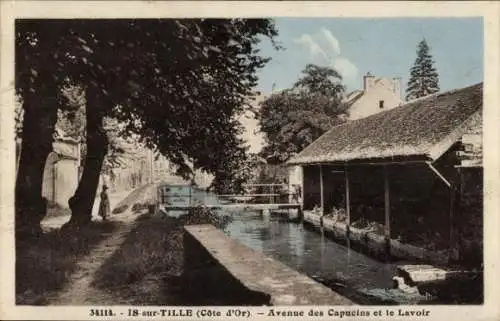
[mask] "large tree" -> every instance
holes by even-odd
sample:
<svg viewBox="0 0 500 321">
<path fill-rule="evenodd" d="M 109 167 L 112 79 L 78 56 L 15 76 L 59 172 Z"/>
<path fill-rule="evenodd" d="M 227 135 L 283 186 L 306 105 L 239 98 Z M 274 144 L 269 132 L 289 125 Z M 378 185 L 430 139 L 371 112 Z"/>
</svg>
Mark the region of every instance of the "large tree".
<svg viewBox="0 0 500 321">
<path fill-rule="evenodd" d="M 65 29 L 58 25 L 48 29 L 35 22 L 26 24 L 16 22 L 15 57 L 16 78 L 14 86 L 23 110 L 18 113 L 18 120 L 22 122 L 22 132 L 21 125 L 17 127 L 22 142 L 20 151 L 15 190 L 16 231 L 20 235 L 37 233 L 41 232 L 39 222 L 46 214 L 46 203 L 42 195 L 43 173 L 47 157 L 52 150 L 52 143 L 55 126 L 58 117 L 57 108 L 66 104 L 66 97 L 62 91 L 69 83 L 64 71 L 66 67 L 63 58 L 65 53 L 60 50 L 64 45 Z"/>
<path fill-rule="evenodd" d="M 407 85 L 406 94 L 406 101 L 426 96 L 434 93 L 439 92 L 439 77 L 435 67 L 434 66 L 434 62 L 430 53 L 430 49 L 425 39 L 418 44 L 417 53 L 417 57 L 413 65 L 410 70 L 410 77 Z"/>
<path fill-rule="evenodd" d="M 313 65 L 307 65 L 303 72 L 303 76 L 296 82 L 292 88 L 273 94 L 262 102 L 258 116 L 261 129 L 266 135 L 266 145 L 260 154 L 270 163 L 282 163 L 311 143 L 333 126 L 343 121 L 345 112 L 345 107 L 342 103 L 344 88 L 341 75 L 332 68 Z"/>
<path fill-rule="evenodd" d="M 137 134 L 146 146 L 158 150 L 179 167 L 179 173 L 187 176 L 191 173 L 190 161 L 197 168 L 217 173 L 224 169 L 223 164 L 235 163 L 230 159 L 239 157 L 244 147 L 236 137 L 241 128 L 233 116 L 249 106 L 246 101 L 257 81 L 255 73 L 269 60 L 260 56 L 255 47 L 264 36 L 273 39 L 277 32 L 271 20 L 265 19 L 180 19 L 147 19 L 143 20 L 86 20 L 27 22 L 38 26 L 34 30 L 50 30 L 64 25 L 65 32 L 57 35 L 61 42 L 46 42 L 44 46 L 59 46 L 52 50 L 48 50 L 52 60 L 64 67 L 65 79 L 80 85 L 85 92 L 86 108 L 86 144 L 87 150 L 84 169 L 78 188 L 70 202 L 72 213 L 71 223 L 83 224 L 90 221 L 90 214 L 109 141 L 102 120 L 109 116 L 124 123 L 122 136 Z"/>
</svg>

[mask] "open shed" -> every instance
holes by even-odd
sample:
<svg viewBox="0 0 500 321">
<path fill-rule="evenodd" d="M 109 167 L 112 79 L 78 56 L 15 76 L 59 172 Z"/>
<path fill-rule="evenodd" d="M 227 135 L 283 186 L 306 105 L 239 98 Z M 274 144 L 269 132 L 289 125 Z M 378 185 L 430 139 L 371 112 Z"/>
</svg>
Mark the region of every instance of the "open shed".
<svg viewBox="0 0 500 321">
<path fill-rule="evenodd" d="M 384 227 L 382 233 L 387 241 L 397 239 L 407 243 L 432 242 L 437 249 L 452 249 L 456 243 L 457 220 L 456 216 L 460 206 L 460 196 L 463 191 L 460 172 L 464 147 L 463 137 L 472 133 L 481 136 L 483 95 L 482 83 L 472 86 L 420 98 L 388 111 L 335 126 L 287 162 L 288 166 L 300 166 L 302 170 L 302 211 L 318 210 L 321 216 L 343 209 L 348 227 L 359 221 L 377 222 Z M 482 171 L 477 171 L 479 178 L 482 185 Z M 481 138 L 475 141 L 481 145 Z M 481 155 L 475 155 L 480 162 Z"/>
</svg>

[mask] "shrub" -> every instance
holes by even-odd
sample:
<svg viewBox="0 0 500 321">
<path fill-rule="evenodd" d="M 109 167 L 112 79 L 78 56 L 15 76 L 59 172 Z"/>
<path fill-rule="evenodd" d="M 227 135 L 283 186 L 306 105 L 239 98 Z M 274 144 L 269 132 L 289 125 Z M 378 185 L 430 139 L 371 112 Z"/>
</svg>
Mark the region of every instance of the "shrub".
<svg viewBox="0 0 500 321">
<path fill-rule="evenodd" d="M 128 209 L 129 205 L 125 204 L 120 206 L 119 206 L 114 209 L 113 209 L 112 213 L 114 214 L 118 214 L 122 213 Z"/>
<path fill-rule="evenodd" d="M 182 217 L 184 225 L 207 224 L 211 224 L 221 229 L 225 228 L 232 218 L 228 215 L 218 214 L 211 210 L 206 207 L 199 206 L 191 209 L 188 213 L 189 214 Z"/>
</svg>

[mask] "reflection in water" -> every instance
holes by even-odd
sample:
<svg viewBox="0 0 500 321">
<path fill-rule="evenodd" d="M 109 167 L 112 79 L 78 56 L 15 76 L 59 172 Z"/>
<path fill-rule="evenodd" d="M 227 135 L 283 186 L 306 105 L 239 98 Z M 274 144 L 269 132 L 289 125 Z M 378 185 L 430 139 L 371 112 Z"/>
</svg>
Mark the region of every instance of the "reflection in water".
<svg viewBox="0 0 500 321">
<path fill-rule="evenodd" d="M 303 225 L 284 221 L 275 216 L 263 215 L 259 212 L 245 211 L 234 211 L 220 210 L 218 214 L 229 215 L 233 218 L 224 229 L 225 233 L 232 238 L 257 251 L 261 252 L 278 260 L 298 271 L 318 280 L 326 280 L 333 286 L 339 285 L 354 292 L 369 293 L 383 299 L 390 299 L 402 303 L 416 303 L 423 298 L 418 295 L 410 296 L 398 290 L 392 290 L 392 277 L 396 275 L 396 265 L 382 262 L 355 251 L 346 246 L 339 244 L 326 237 L 321 233 L 304 228 Z M 217 197 L 212 194 L 208 194 L 203 191 L 195 191 L 193 195 L 197 202 L 204 204 L 218 204 Z"/>
<path fill-rule="evenodd" d="M 392 277 L 396 275 L 396 265 L 382 262 L 350 249 L 329 239 L 322 234 L 305 228 L 300 224 L 285 222 L 276 217 L 267 218 L 259 215 L 250 215 L 246 212 L 232 213 L 232 220 L 224 229 L 226 234 L 255 250 L 261 252 L 278 260 L 298 271 L 318 280 L 326 280 L 331 286 L 344 288 L 352 292 L 368 294 L 379 299 L 408 304 L 421 302 L 424 298 L 417 294 L 410 295 L 398 290 L 391 289 L 393 285 Z"/>
<path fill-rule="evenodd" d="M 268 221 L 252 215 L 239 214 L 233 216 L 233 220 L 225 227 L 225 232 L 246 245 L 256 250 L 271 256 L 304 273 L 326 279 L 336 280 L 354 288 L 390 288 L 395 271 L 395 265 L 381 262 L 354 251 L 327 238 L 323 235 L 305 228 L 301 225 L 283 222 L 272 216 Z"/>
</svg>

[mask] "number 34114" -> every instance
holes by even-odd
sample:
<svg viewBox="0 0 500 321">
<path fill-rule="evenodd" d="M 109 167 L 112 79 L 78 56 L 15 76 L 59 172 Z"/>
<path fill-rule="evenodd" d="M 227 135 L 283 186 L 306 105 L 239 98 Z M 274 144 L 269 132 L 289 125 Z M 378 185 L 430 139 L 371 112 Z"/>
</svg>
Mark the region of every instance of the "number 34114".
<svg viewBox="0 0 500 321">
<path fill-rule="evenodd" d="M 111 316 L 115 316 L 115 315 L 112 310 L 113 309 L 91 309 L 89 314 L 92 318 L 92 316 L 96 317 Z"/>
</svg>

